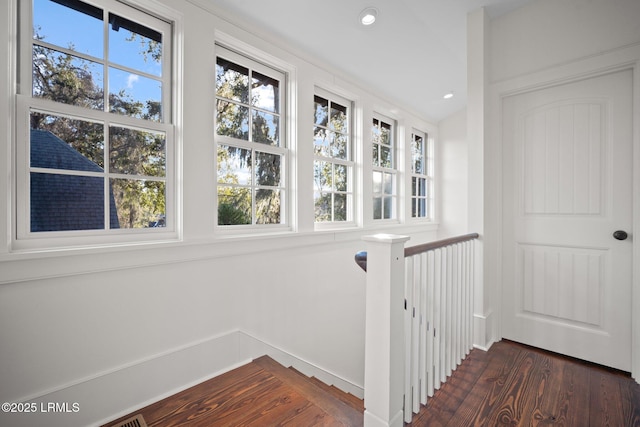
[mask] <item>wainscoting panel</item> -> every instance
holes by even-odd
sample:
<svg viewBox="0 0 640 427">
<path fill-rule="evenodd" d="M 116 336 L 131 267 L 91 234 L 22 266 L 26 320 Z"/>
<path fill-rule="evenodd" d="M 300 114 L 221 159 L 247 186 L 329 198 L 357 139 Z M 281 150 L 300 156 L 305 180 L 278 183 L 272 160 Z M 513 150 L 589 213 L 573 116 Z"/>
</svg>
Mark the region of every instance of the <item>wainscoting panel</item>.
<svg viewBox="0 0 640 427">
<path fill-rule="evenodd" d="M 519 272 L 522 287 L 521 294 L 522 312 L 541 315 L 561 321 L 577 322 L 593 326 L 601 326 L 602 298 L 602 283 L 608 252 L 605 250 L 519 244 L 520 255 Z"/>
</svg>

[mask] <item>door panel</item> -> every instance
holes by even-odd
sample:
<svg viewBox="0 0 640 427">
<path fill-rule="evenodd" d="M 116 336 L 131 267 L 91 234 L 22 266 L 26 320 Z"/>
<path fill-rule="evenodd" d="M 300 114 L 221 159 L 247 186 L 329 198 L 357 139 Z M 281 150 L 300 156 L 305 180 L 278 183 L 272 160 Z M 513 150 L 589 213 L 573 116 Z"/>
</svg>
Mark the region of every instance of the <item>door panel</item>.
<svg viewBox="0 0 640 427">
<path fill-rule="evenodd" d="M 628 70 L 537 90 L 504 98 L 503 106 L 503 337 L 627 371 L 631 369 L 631 239 L 620 241 L 611 237 L 614 231 L 620 229 L 630 232 L 632 223 L 632 72 Z"/>
</svg>

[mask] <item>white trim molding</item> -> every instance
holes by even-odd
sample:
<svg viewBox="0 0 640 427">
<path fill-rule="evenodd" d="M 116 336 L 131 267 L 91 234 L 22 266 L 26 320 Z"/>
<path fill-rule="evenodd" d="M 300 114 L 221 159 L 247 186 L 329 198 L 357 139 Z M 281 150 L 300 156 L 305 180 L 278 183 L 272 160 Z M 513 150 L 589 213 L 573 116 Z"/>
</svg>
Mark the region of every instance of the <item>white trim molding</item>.
<svg viewBox="0 0 640 427">
<path fill-rule="evenodd" d="M 505 97 L 541 88 L 585 79 L 624 70 L 633 70 L 633 180 L 634 184 L 633 195 L 633 228 L 632 233 L 640 235 L 640 192 L 637 186 L 640 181 L 640 42 L 617 48 L 597 55 L 593 55 L 525 75 L 494 83 L 489 86 L 489 106 L 490 116 L 488 120 L 491 135 L 492 151 L 501 153 L 503 146 L 501 127 L 502 102 Z M 631 358 L 632 362 L 631 371 L 632 377 L 640 383 L 640 239 L 633 239 L 633 263 L 631 313 Z M 496 268 L 499 272 L 495 290 L 496 304 L 499 320 L 502 310 L 501 305 L 503 281 L 501 274 L 502 268 L 502 250 L 499 243 L 495 243 Z M 493 166 L 497 183 L 502 182 L 502 162 L 497 160 Z M 502 336 L 500 321 L 497 326 L 497 338 Z M 501 234 L 496 241 L 500 242 L 502 238 Z"/>
<path fill-rule="evenodd" d="M 234 330 L 115 367 L 106 371 L 27 396 L 4 396 L 5 401 L 35 404 L 38 409 L 49 402 L 65 402 L 70 411 L 53 416 L 49 413 L 40 411 L 33 413 L 12 413 L 0 412 L 0 426 L 27 427 L 38 425 L 46 425 L 50 427 L 98 426 L 128 414 L 134 411 L 246 364 L 263 355 L 267 355 L 286 367 L 291 366 L 308 376 L 314 376 L 329 385 L 333 385 L 360 398 L 364 396 L 364 388 L 325 369 L 240 330 Z"/>
</svg>

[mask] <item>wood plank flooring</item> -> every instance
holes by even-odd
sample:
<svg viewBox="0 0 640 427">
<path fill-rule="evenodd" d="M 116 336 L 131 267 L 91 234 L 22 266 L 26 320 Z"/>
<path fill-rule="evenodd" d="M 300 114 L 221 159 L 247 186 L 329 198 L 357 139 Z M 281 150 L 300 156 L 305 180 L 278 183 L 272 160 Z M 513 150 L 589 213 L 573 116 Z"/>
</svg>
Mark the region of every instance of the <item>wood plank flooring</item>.
<svg viewBox="0 0 640 427">
<path fill-rule="evenodd" d="M 640 427 L 640 386 L 628 376 L 622 373 L 508 341 L 502 341 L 493 345 L 488 352 L 474 350 L 406 427 L 480 427 L 512 426 L 523 427 L 551 426 L 576 427 Z M 105 426 L 141 413 L 149 427 L 204 426 L 289 426 L 298 427 L 321 426 L 363 426 L 363 401 L 314 379 L 310 379 L 291 368 L 285 368 L 265 356 L 253 362 L 146 407 Z"/>
<path fill-rule="evenodd" d="M 331 386 L 317 384 L 317 380 L 308 378 L 292 368 L 287 369 L 268 357 L 264 356 L 246 365 L 183 391 L 112 422 L 105 426 L 112 426 L 137 414 L 142 414 L 148 427 L 187 427 L 254 426 L 258 427 L 279 426 L 305 427 L 310 426 L 362 426 L 364 409 L 362 401 Z"/>
<path fill-rule="evenodd" d="M 410 426 L 448 427 L 497 426 L 640 427 L 640 385 L 623 373 L 508 341 L 502 341 L 493 345 L 487 353 L 474 349 L 449 379 L 414 417 Z"/>
</svg>

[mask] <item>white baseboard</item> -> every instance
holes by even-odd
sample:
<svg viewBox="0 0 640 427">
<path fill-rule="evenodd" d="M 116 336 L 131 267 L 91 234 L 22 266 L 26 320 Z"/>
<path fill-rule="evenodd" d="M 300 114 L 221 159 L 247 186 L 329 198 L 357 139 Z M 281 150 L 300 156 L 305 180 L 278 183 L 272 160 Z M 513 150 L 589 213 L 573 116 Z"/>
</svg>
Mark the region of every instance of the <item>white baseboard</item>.
<svg viewBox="0 0 640 427">
<path fill-rule="evenodd" d="M 338 376 L 325 369 L 276 347 L 269 344 L 247 333 L 239 331 L 241 354 L 246 358 L 253 359 L 262 355 L 268 355 L 282 365 L 287 367 L 291 366 L 309 377 L 315 377 L 329 385 L 333 385 L 341 390 L 352 394 L 363 400 L 364 396 L 364 386 L 356 384 Z"/>
<path fill-rule="evenodd" d="M 248 363 L 255 358 L 266 354 L 285 366 L 292 366 L 307 375 L 315 377 L 359 397 L 363 396 L 363 388 L 353 384 L 323 369 L 243 332 L 237 330 L 213 337 L 140 360 L 48 390 L 18 399 L 14 403 L 28 403 L 30 409 L 36 410 L 29 413 L 0 412 L 0 425 L 15 427 L 64 427 L 99 426 L 171 395 Z"/>
<path fill-rule="evenodd" d="M 404 424 L 404 414 L 402 410 L 401 410 L 394 415 L 391 420 L 384 420 L 375 415 L 369 411 L 365 410 L 364 413 L 364 425 L 368 427 L 402 427 Z"/>
<path fill-rule="evenodd" d="M 156 401 L 223 373 L 247 362 L 239 357 L 239 335 L 237 331 L 232 331 L 140 360 L 85 378 L 15 401 L 36 404 L 36 413 L 0 413 L 0 425 L 16 427 L 66 427 L 99 425 L 134 411 Z M 50 403 L 65 403 L 72 409 L 79 410 L 57 413 L 42 411 Z"/>
</svg>

